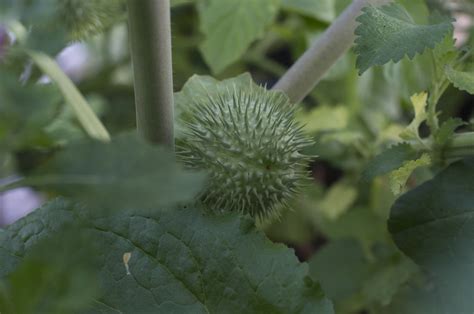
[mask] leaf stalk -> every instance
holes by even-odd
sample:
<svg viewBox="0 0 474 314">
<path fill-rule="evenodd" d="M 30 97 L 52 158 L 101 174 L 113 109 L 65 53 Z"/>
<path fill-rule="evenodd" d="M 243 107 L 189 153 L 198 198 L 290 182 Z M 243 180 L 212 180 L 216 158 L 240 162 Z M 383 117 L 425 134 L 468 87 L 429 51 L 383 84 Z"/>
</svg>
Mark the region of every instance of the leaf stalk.
<svg viewBox="0 0 474 314">
<path fill-rule="evenodd" d="M 360 14 L 362 8 L 368 5 L 382 5 L 391 2 L 391 0 L 354 0 L 323 34 L 296 62 L 283 76 L 275 85 L 272 89 L 284 91 L 289 97 L 293 104 L 301 101 L 311 92 L 332 66 L 353 44 L 355 37 L 354 32 L 357 25 L 356 19 Z"/>
</svg>

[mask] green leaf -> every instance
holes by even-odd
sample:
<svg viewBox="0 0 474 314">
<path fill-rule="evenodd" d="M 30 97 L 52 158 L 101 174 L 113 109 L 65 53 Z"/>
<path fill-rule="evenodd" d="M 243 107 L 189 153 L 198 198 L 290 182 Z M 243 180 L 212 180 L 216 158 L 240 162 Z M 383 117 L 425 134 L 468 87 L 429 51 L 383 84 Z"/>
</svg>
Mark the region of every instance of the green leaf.
<svg viewBox="0 0 474 314">
<path fill-rule="evenodd" d="M 311 0 L 283 0 L 282 7 L 289 10 L 294 11 L 303 15 L 308 16 L 315 18 L 324 22 L 331 22 L 336 18 L 336 13 L 335 0 L 321 0 L 317 1 Z"/>
<path fill-rule="evenodd" d="M 433 296 L 436 292 L 432 283 L 424 278 L 414 278 L 417 280 L 413 280 L 399 290 L 396 296 L 394 296 L 390 305 L 383 308 L 380 312 L 386 314 L 414 313 L 419 314 L 439 314 L 446 313 L 434 302 L 432 302 Z"/>
<path fill-rule="evenodd" d="M 392 247 L 384 246 L 374 250 L 374 259 L 370 260 L 357 242 L 351 239 L 342 239 L 331 242 L 322 248 L 309 262 L 311 277 L 315 280 L 319 280 L 323 288 L 331 299 L 335 302 L 336 312 L 341 313 L 356 313 L 375 306 L 381 306 L 389 304 L 400 288 L 418 272 L 417 266 L 407 258 L 402 255 Z"/>
<path fill-rule="evenodd" d="M 28 250 L 16 256 L 18 267 L 10 274 L 0 290 L 0 312 L 5 313 L 71 313 L 88 308 L 91 300 L 99 295 L 98 283 L 93 273 L 95 266 L 95 260 L 99 253 L 93 249 L 93 243 L 79 230 L 69 225 L 47 238 L 43 238 L 33 245 L 28 245 Z M 23 235 L 29 235 L 32 230 L 25 228 Z M 19 232 L 15 227 L 10 227 L 13 232 Z M 2 268 L 7 266 L 9 259 L 7 258 L 7 263 L 2 264 Z M 5 235 L 1 235 L 0 239 L 5 241 Z M 35 226 L 30 220 L 30 226 Z"/>
<path fill-rule="evenodd" d="M 337 130 L 344 129 L 348 126 L 349 118 L 350 113 L 346 106 L 333 106 L 321 105 L 310 111 L 305 110 L 301 110 L 297 112 L 296 118 L 304 125 L 304 130 L 311 133 L 316 132 L 332 130 Z"/>
<path fill-rule="evenodd" d="M 453 69 L 450 65 L 445 68 L 445 73 L 450 82 L 457 88 L 460 90 L 468 92 L 470 94 L 474 94 L 474 72 L 464 72 Z"/>
<path fill-rule="evenodd" d="M 228 66 L 238 60 L 246 51 L 252 42 L 259 38 L 263 37 L 265 29 L 272 23 L 279 9 L 279 0 L 207 0 L 198 2 L 198 8 L 200 16 L 200 28 L 206 37 L 200 48 L 206 62 L 211 68 L 214 73 L 218 73 L 224 70 Z"/>
<path fill-rule="evenodd" d="M 361 24 L 356 28 L 355 33 L 358 36 L 355 41 L 356 45 L 355 50 L 358 56 L 357 61 L 357 67 L 361 74 L 371 67 L 377 65 L 382 65 L 391 61 L 397 62 L 404 58 L 406 54 L 411 60 L 418 53 L 422 53 L 427 48 L 434 48 L 436 44 L 442 41 L 445 37 L 453 28 L 450 20 L 445 20 L 429 25 L 419 25 L 414 22 L 412 18 L 403 7 L 397 4 L 392 4 L 381 7 L 368 6 L 363 9 L 363 14 L 356 19 Z"/>
<path fill-rule="evenodd" d="M 40 167 L 28 177 L 23 180 L 23 184 L 52 189 L 58 192 L 62 195 L 70 197 L 101 209 L 156 208 L 162 206 L 170 206 L 176 203 L 190 201 L 200 190 L 204 180 L 203 174 L 185 172 L 175 161 L 174 154 L 166 149 L 149 144 L 134 134 L 126 134 L 114 138 L 109 144 L 95 141 L 80 141 L 70 145 L 50 159 L 47 163 Z"/>
<path fill-rule="evenodd" d="M 413 160 L 417 159 L 419 154 L 407 143 L 403 143 L 392 146 L 377 156 L 372 160 L 364 171 L 362 175 L 362 180 L 369 181 L 376 177 L 390 172 L 401 167 L 405 161 Z"/>
<path fill-rule="evenodd" d="M 430 294 L 431 303 L 436 305 L 440 313 L 474 313 L 474 301 L 471 293 L 474 289 L 474 271 L 472 265 L 474 258 L 474 252 L 472 248 L 474 244 L 474 159 L 468 159 L 454 163 L 431 180 L 408 192 L 398 199 L 392 208 L 391 215 L 388 223 L 390 232 L 399 248 L 432 276 L 435 287 L 435 291 Z"/>
<path fill-rule="evenodd" d="M 43 130 L 55 117 L 59 104 L 60 96 L 56 89 L 50 86 L 32 85 L 23 86 L 14 76 L 4 72 L 0 72 L 0 148 L 8 150 L 15 150 L 23 148 L 27 146 L 41 146 L 49 143 L 48 137 Z"/>
<path fill-rule="evenodd" d="M 457 58 L 459 53 L 455 45 L 455 41 L 453 32 L 450 32 L 444 39 L 441 43 L 437 45 L 433 51 L 434 61 L 435 61 L 435 65 L 440 72 L 443 72 L 446 66 L 452 64 Z"/>
<path fill-rule="evenodd" d="M 358 193 L 356 188 L 346 182 L 338 182 L 333 185 L 330 188 L 323 199 L 318 205 L 321 211 L 325 216 L 331 220 L 335 220 L 348 210 L 355 201 L 357 199 Z"/>
<path fill-rule="evenodd" d="M 375 244 L 387 242 L 389 235 L 385 223 L 386 219 L 379 216 L 368 208 L 362 207 L 357 207 L 351 209 L 342 215 L 336 220 L 330 220 L 323 217 L 318 219 L 316 223 L 319 229 L 327 238 L 335 240 L 336 239 L 353 238 L 357 239 L 368 256 L 370 257 L 372 248 Z"/>
<path fill-rule="evenodd" d="M 40 52 L 29 51 L 28 54 L 43 72 L 51 78 L 58 86 L 64 97 L 71 106 L 83 128 L 91 138 L 106 141 L 110 140 L 110 136 L 109 134 L 99 119 L 92 110 L 87 102 L 74 84 L 61 69 L 57 63 L 47 55 Z"/>
<path fill-rule="evenodd" d="M 437 146 L 442 147 L 446 145 L 453 136 L 457 128 L 466 124 L 466 123 L 459 118 L 450 118 L 441 125 L 441 126 L 436 132 L 434 136 L 434 139 Z"/>
<path fill-rule="evenodd" d="M 420 138 L 419 133 L 419 128 L 422 123 L 426 120 L 428 116 L 426 111 L 427 105 L 428 95 L 425 91 L 421 93 L 415 94 L 410 98 L 414 108 L 415 117 L 410 124 L 405 130 L 401 132 L 399 136 L 403 139 L 407 140 L 418 139 Z"/>
<path fill-rule="evenodd" d="M 411 175 L 414 170 L 420 167 L 425 167 L 430 166 L 432 162 L 431 157 L 427 154 L 423 154 L 421 157 L 415 160 L 406 161 L 400 168 L 391 172 L 389 176 L 391 189 L 394 195 L 398 195 L 403 192 L 407 181 Z"/>
<path fill-rule="evenodd" d="M 282 245 L 272 243 L 252 227 L 252 222 L 237 215 L 219 216 L 207 216 L 197 209 L 186 209 L 164 212 L 157 212 L 152 216 L 142 216 L 134 214 L 123 214 L 111 216 L 97 216 L 66 201 L 56 200 L 0 233 L 0 257 L 4 266 L 0 269 L 0 277 L 4 277 L 13 270 L 26 250 L 41 238 L 49 236 L 59 228 L 72 222 L 79 223 L 101 253 L 97 255 L 99 266 L 95 273 L 102 287 L 102 295 L 93 302 L 94 309 L 90 313 L 116 312 L 131 313 L 309 313 L 326 314 L 333 313 L 331 304 L 323 295 L 318 285 L 307 276 L 307 265 L 299 262 L 291 250 Z M 130 253 L 129 258 L 124 258 L 125 253 Z"/>
</svg>

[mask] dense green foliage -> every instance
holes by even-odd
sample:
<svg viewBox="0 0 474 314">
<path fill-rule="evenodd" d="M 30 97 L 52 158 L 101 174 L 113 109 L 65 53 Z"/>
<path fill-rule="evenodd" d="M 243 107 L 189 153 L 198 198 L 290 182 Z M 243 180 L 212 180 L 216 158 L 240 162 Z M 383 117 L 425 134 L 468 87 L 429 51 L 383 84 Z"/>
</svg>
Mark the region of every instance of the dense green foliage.
<svg viewBox="0 0 474 314">
<path fill-rule="evenodd" d="M 151 145 L 136 136 L 133 73 L 130 65 L 126 0 L 67 0 L 55 1 L 1 0 L 0 11 L 0 198 L 25 185 L 43 196 L 45 204 L 20 220 L 0 229 L 0 313 L 172 313 L 370 313 L 466 314 L 474 312 L 473 275 L 474 141 L 472 107 L 474 80 L 471 30 L 453 26 L 454 19 L 474 21 L 473 1 L 459 0 L 454 8 L 449 1 L 395 0 L 386 6 L 368 5 L 358 13 L 354 47 L 342 56 L 301 104 L 291 104 L 283 91 L 268 90 L 321 35 L 352 2 L 347 0 L 172 0 L 173 56 L 176 154 L 165 147 Z M 73 71 L 57 54 L 72 43 L 86 51 L 86 61 Z"/>
</svg>

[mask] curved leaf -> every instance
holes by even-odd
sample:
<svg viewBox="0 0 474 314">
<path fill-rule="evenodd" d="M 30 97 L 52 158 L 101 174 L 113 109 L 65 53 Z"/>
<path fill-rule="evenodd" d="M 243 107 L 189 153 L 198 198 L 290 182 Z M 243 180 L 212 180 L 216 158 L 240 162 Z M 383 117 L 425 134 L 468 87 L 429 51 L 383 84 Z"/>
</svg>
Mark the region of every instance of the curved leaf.
<svg viewBox="0 0 474 314">
<path fill-rule="evenodd" d="M 429 295 L 432 303 L 436 304 L 440 313 L 474 313 L 474 301 L 471 294 L 474 289 L 474 270 L 472 266 L 474 262 L 474 226 L 474 159 L 468 159 L 451 165 L 432 180 L 423 184 L 399 198 L 393 206 L 389 223 L 389 228 L 397 244 L 401 250 L 431 274 L 436 288 Z"/>
<path fill-rule="evenodd" d="M 355 30 L 355 34 L 358 36 L 355 41 L 356 45 L 355 50 L 358 56 L 357 61 L 357 67 L 361 74 L 371 67 L 377 65 L 382 65 L 391 61 L 398 62 L 407 55 L 411 60 L 417 53 L 421 53 L 427 48 L 434 48 L 436 44 L 442 41 L 445 37 L 453 28 L 451 20 L 447 19 L 428 25 L 419 25 L 414 22 L 412 18 L 403 7 L 397 4 L 392 4 L 381 7 L 368 6 L 363 9 L 363 14 L 356 19 L 361 23 Z"/>
<path fill-rule="evenodd" d="M 200 26 L 201 30 L 206 36 L 205 41 L 201 44 L 200 48 L 206 62 L 210 67 L 214 73 L 218 73 L 237 60 L 241 57 L 253 41 L 263 36 L 266 27 L 268 27 L 276 16 L 279 6 L 279 0 L 208 0 L 206 1 L 200 1 L 198 5 L 201 21 Z"/>
<path fill-rule="evenodd" d="M 447 77 L 452 84 L 457 88 L 470 94 L 474 94 L 474 72 L 464 72 L 456 70 L 449 66 L 445 68 L 445 72 Z"/>
</svg>

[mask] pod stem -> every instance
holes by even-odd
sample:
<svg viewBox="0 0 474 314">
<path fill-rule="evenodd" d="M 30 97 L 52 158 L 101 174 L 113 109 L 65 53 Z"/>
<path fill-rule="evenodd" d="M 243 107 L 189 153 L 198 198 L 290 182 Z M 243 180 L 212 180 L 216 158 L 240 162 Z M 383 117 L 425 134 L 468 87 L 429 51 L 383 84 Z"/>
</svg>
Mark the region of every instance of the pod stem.
<svg viewBox="0 0 474 314">
<path fill-rule="evenodd" d="M 133 66 L 137 124 L 138 132 L 148 141 L 174 148 L 173 87 L 171 43 L 170 4 L 170 0 L 128 0 L 129 27 L 130 47 Z"/>
<path fill-rule="evenodd" d="M 323 77 L 334 63 L 352 46 L 355 38 L 354 32 L 357 25 L 356 19 L 360 14 L 362 8 L 368 5 L 382 5 L 391 2 L 390 0 L 354 0 L 323 34 L 296 62 L 283 76 L 275 85 L 272 89 L 284 91 L 289 97 L 293 104 L 301 101 L 310 93 Z"/>
</svg>

